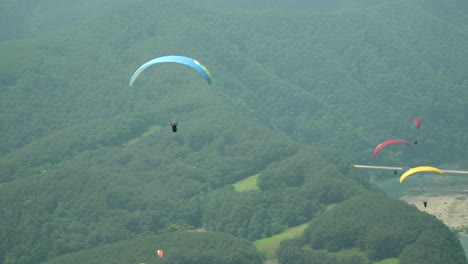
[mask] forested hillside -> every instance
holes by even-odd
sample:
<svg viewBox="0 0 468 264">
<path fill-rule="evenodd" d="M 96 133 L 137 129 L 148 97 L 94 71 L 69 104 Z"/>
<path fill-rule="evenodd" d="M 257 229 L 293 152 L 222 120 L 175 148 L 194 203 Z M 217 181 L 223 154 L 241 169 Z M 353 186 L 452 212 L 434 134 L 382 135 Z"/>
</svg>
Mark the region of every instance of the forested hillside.
<svg viewBox="0 0 468 264">
<path fill-rule="evenodd" d="M 12 57 L 17 63 L 30 60 L 34 67 L 47 68 L 59 75 L 70 66 L 78 77 L 90 67 L 99 67 L 92 81 L 107 81 L 119 70 L 129 71 L 129 60 L 135 68 L 144 58 L 137 57 L 148 54 L 182 51 L 189 53 L 195 49 L 215 71 L 219 86 L 223 85 L 227 93 L 238 93 L 265 123 L 305 142 L 339 148 L 345 145 L 362 159 L 381 140 L 391 137 L 411 137 L 411 117 L 418 116 L 425 120 L 427 144 L 419 148 L 431 149 L 434 156 L 457 157 L 464 153 L 460 143 L 466 143 L 464 114 L 466 105 L 463 100 L 467 97 L 464 80 L 466 65 L 466 36 L 463 29 L 439 18 L 420 6 L 409 6 L 399 3 L 394 5 L 396 10 L 377 5 L 372 13 L 354 9 L 311 16 L 306 13 L 285 14 L 278 11 L 240 14 L 248 21 L 235 23 L 238 13 L 230 20 L 204 9 L 194 12 L 190 9 L 177 10 L 178 16 L 187 17 L 185 24 L 164 12 L 157 16 L 151 16 L 149 11 L 139 12 L 139 7 L 135 8 L 139 15 L 138 19 L 134 19 L 125 8 L 121 13 L 116 11 L 105 19 L 127 25 L 123 28 L 107 29 L 105 23 L 97 27 L 81 29 L 79 41 L 68 39 L 55 40 L 47 37 L 47 46 L 31 51 L 19 58 Z M 30 53 L 59 54 L 60 50 L 70 56 L 38 61 Z M 398 23 L 389 10 L 406 18 L 405 23 Z M 442 30 L 429 34 L 412 32 L 421 29 Z M 158 32 L 159 20 L 167 24 L 165 32 Z M 191 19 L 200 21 L 198 30 L 192 30 Z M 54 86 L 58 89 L 62 88 L 61 79 L 54 78 Z M 18 77 L 6 76 L 5 84 L 10 84 Z M 423 161 L 431 160 L 432 156 L 421 155 L 417 158 Z M 28 73 L 13 67 L 13 75 Z M 431 24 L 418 26 L 423 17 Z M 284 93 L 283 100 L 278 101 L 277 91 Z M 5 67 L 11 68 L 10 60 L 5 60 Z M 438 37 L 433 41 L 429 40 L 436 32 Z M 247 76 L 239 83 L 239 74 Z M 149 45 L 139 46 L 142 39 Z M 92 64 L 100 58 L 105 61 Z M 449 99 L 458 103 L 445 103 Z M 334 137 L 327 137 L 331 134 L 341 135 Z M 410 10 L 418 15 L 407 14 Z M 38 81 L 37 76 L 28 78 Z M 118 76 L 127 76 L 121 71 Z M 104 86 L 115 87 L 109 83 Z M 41 90 L 43 96 L 48 92 Z M 250 56 L 241 56 L 240 52 Z M 3 133 L 10 135 L 10 130 Z M 437 144 L 441 142 L 453 144 Z"/>
<path fill-rule="evenodd" d="M 82 0 L 79 2 L 71 0 L 47 0 L 45 1 L 39 0 L 17 1 L 7 0 L 0 0 L 0 15 L 2 18 L 0 21 L 0 40 L 8 40 L 34 37 L 45 33 L 60 30 L 65 30 L 71 27 L 78 26 L 85 21 L 92 18 L 103 14 L 119 4 L 133 2 L 129 0 Z"/>
<path fill-rule="evenodd" d="M 423 145 L 418 146 L 417 153 L 401 157 L 417 164 L 438 160 L 443 156 L 449 160 L 465 155 L 467 120 L 463 113 L 468 112 L 466 73 L 468 52 L 466 48 L 468 39 L 466 25 L 457 23 L 458 19 L 442 18 L 430 12 L 429 7 L 406 1 L 388 3 L 372 6 L 367 9 L 340 9 L 334 12 L 312 15 L 308 13 L 290 14 L 278 11 L 266 12 L 259 16 L 256 12 L 246 16 L 244 26 L 233 23 L 226 23 L 229 32 L 233 32 L 236 46 L 251 59 L 268 68 L 270 74 L 282 79 L 281 89 L 287 89 L 291 95 L 280 101 L 288 106 L 283 108 L 280 102 L 265 110 L 256 109 L 273 127 L 278 128 L 301 142 L 330 146 L 348 152 L 354 160 L 367 161 L 366 157 L 379 141 L 390 138 L 412 138 L 411 117 L 419 117 L 425 120 Z M 254 97 L 249 95 L 244 98 L 255 106 L 264 104 L 265 96 Z M 255 87 L 259 94 L 268 94 L 272 85 Z M 301 94 L 300 98 L 294 98 L 294 94 Z"/>
<path fill-rule="evenodd" d="M 392 201 L 380 195 L 368 194 L 352 198 L 337 206 L 312 222 L 305 231 L 302 237 L 284 242 L 278 254 L 281 263 L 369 263 L 389 258 L 399 258 L 401 264 L 420 263 L 466 263 L 459 241 L 448 228 L 431 216 L 414 211 L 413 207 L 398 201 Z M 353 254 L 339 255 L 340 251 L 355 248 L 360 249 Z M 438 252 L 433 255 L 429 252 Z"/>
<path fill-rule="evenodd" d="M 224 3 L 205 0 L 197 4 L 184 0 L 143 1 L 107 6 L 108 1 L 85 1 L 79 10 L 75 10 L 76 3 L 46 0 L 26 2 L 0 2 L 7 24 L 0 24 L 0 121 L 0 263 L 82 263 L 155 262 L 151 259 L 162 242 L 168 254 L 165 263 L 230 263 L 258 263 L 262 261 L 250 242 L 277 234 L 291 227 L 313 222 L 301 239 L 284 242 L 279 251 L 279 259 L 289 264 L 294 259 L 312 263 L 312 255 L 352 248 L 363 263 L 388 258 L 400 258 L 401 263 L 411 263 L 416 253 L 437 254 L 419 247 L 435 236 L 447 238 L 437 243 L 451 252 L 443 259 L 455 263 L 467 263 L 455 235 L 438 221 L 429 218 L 415 208 L 376 194 L 382 192 L 366 178 L 351 167 L 354 162 L 407 165 L 434 164 L 463 164 L 468 158 L 468 79 L 468 31 L 466 5 L 463 1 L 354 1 L 297 1 L 293 3 L 277 1 L 267 8 L 262 1 L 236 1 Z M 147 68 L 130 88 L 128 79 L 139 66 L 150 59 L 165 55 L 183 55 L 197 59 L 210 69 L 214 81 L 210 85 L 194 71 L 184 66 L 169 64 Z M 398 223 L 414 221 L 414 225 L 397 227 L 381 232 L 361 226 L 361 217 L 378 212 L 367 224 L 373 227 L 396 208 L 408 213 L 394 216 Z M 384 139 L 399 138 L 411 141 L 417 136 L 420 142 L 411 151 L 390 149 L 376 159 L 371 152 Z M 319 223 L 334 223 L 357 230 L 346 240 L 337 233 L 325 233 Z M 256 174 L 255 191 L 239 192 L 231 184 Z M 396 235 L 405 243 L 385 252 L 376 252 L 375 246 Z M 425 121 L 417 135 L 412 123 L 415 116 Z M 184 231 L 200 229 L 227 233 L 192 234 Z M 169 121 L 179 121 L 179 132 L 172 133 Z M 314 242 L 319 235 L 327 236 L 322 246 Z M 335 263 L 350 261 L 326 255 Z M 358 233 L 370 239 L 364 242 L 353 236 Z M 339 218 L 334 222 L 327 217 L 334 214 Z M 355 208 L 373 208 L 362 213 Z M 430 222 L 418 229 L 418 223 Z"/>
<path fill-rule="evenodd" d="M 110 245 L 102 246 L 82 252 L 69 254 L 45 262 L 45 264 L 64 263 L 142 263 L 178 263 L 190 264 L 213 263 L 238 264 L 262 264 L 262 257 L 255 249 L 252 244 L 247 241 L 223 234 L 210 232 L 204 233 L 195 233 L 183 232 L 181 233 L 171 233 L 159 236 L 152 236 L 134 239 L 117 243 Z M 163 250 L 163 259 L 158 259 L 155 256 L 155 247 L 162 248 L 169 250 Z"/>
<path fill-rule="evenodd" d="M 20 82 L 8 96 L 16 98 L 27 91 L 31 106 L 40 109 L 27 120 L 19 120 L 21 104 L 11 99 L 5 107 L 21 127 L 32 127 L 33 131 L 22 131 L 18 138 L 11 129 L 3 130 L 2 152 L 19 145 L 17 141 L 26 142 L 48 131 L 86 117 L 113 115 L 131 111 L 132 103 L 142 97 L 129 98 L 128 90 L 123 87 L 124 81 L 141 62 L 160 54 L 184 54 L 203 59 L 215 75 L 215 85 L 247 112 L 251 113 L 264 124 L 283 132 L 300 142 L 339 149 L 356 161 L 369 161 L 369 153 L 379 142 L 393 137 L 411 140 L 414 136 L 411 119 L 418 116 L 424 120 L 421 145 L 413 153 L 379 159 L 388 163 L 389 159 L 410 160 L 416 164 L 449 161 L 466 157 L 466 121 L 467 103 L 466 77 L 467 40 L 466 25 L 452 16 L 440 18 L 440 14 L 431 13 L 434 7 L 403 1 L 370 6 L 365 11 L 357 7 L 322 13 L 268 11 L 264 12 L 239 11 L 225 15 L 205 9 L 179 8 L 170 12 L 164 12 L 163 2 L 122 8 L 96 21 L 68 34 L 73 36 L 58 38 L 47 36 L 36 44 L 21 48 L 21 55 L 10 51 L 11 45 L 18 51 L 18 44 L 14 43 L 1 48 L 11 54 L 2 62 L 5 73 L 2 84 L 7 86 Z M 48 102 L 46 108 L 41 100 L 59 91 L 64 94 L 55 100 L 67 99 L 67 102 Z M 29 91 L 24 89 L 38 85 L 47 81 L 47 89 Z M 67 113 L 48 108 L 67 104 Z M 89 91 L 93 96 L 86 93 L 71 95 L 72 90 Z M 44 119 L 39 125 L 31 126 L 31 122 Z M 161 80 L 148 80 L 158 87 Z M 72 86 L 76 88 L 64 91 L 63 86 Z M 37 73 L 48 68 L 48 74 Z M 175 2 L 171 6 L 180 6 L 184 4 Z"/>
</svg>

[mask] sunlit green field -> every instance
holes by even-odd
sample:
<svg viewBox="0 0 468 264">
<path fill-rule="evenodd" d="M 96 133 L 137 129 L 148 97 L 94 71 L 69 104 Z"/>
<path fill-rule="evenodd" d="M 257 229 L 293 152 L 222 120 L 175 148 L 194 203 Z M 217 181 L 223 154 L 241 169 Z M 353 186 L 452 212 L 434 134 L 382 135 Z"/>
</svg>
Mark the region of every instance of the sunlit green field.
<svg viewBox="0 0 468 264">
<path fill-rule="evenodd" d="M 129 146 L 130 146 L 138 142 L 145 137 L 146 137 L 152 134 L 156 133 L 162 129 L 162 127 L 157 125 L 152 125 L 154 126 L 149 127 L 147 131 L 146 131 L 139 137 L 134 138 L 128 141 L 126 145 Z"/>
<path fill-rule="evenodd" d="M 303 225 L 291 228 L 288 229 L 281 233 L 268 238 L 261 239 L 254 242 L 254 244 L 259 251 L 265 254 L 265 255 L 269 260 L 277 258 L 276 257 L 275 253 L 279 246 L 281 241 L 288 239 L 293 238 L 302 234 L 308 224 L 303 224 Z"/>
<path fill-rule="evenodd" d="M 257 185 L 257 179 L 259 175 L 260 174 L 256 174 L 256 175 L 251 176 L 232 185 L 237 192 L 242 192 L 255 190 L 259 190 L 258 186 Z"/>
<path fill-rule="evenodd" d="M 378 262 L 374 262 L 374 264 L 398 264 L 399 259 L 397 258 L 388 258 L 390 259 L 386 259 Z"/>
</svg>

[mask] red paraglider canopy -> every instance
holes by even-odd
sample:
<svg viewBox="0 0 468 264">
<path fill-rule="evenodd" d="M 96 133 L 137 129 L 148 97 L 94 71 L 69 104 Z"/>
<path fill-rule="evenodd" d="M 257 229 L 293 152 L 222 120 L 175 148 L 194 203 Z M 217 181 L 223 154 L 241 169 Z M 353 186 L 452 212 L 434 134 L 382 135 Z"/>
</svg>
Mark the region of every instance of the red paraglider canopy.
<svg viewBox="0 0 468 264">
<path fill-rule="evenodd" d="M 415 125 L 417 129 L 419 129 L 421 125 L 421 121 L 422 123 L 421 119 L 417 118 L 415 118 L 414 117 L 413 122 Z"/>
<path fill-rule="evenodd" d="M 403 140 L 397 139 L 391 139 L 393 140 L 388 140 L 381 143 L 376 147 L 374 151 L 373 156 L 376 157 L 379 151 L 383 148 L 389 145 L 394 144 L 404 144 L 408 146 L 408 147 L 412 149 L 411 145 L 407 142 Z"/>
</svg>

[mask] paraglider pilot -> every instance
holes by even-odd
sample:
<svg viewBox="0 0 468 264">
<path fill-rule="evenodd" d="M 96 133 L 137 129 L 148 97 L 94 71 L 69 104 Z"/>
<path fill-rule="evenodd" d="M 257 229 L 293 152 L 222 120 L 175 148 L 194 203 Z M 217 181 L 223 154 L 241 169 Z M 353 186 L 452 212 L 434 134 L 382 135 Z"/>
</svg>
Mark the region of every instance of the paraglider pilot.
<svg viewBox="0 0 468 264">
<path fill-rule="evenodd" d="M 173 132 L 177 132 L 177 127 L 178 121 L 177 121 L 174 123 L 173 124 L 170 120 L 171 127 L 172 125 L 172 130 Z"/>
</svg>

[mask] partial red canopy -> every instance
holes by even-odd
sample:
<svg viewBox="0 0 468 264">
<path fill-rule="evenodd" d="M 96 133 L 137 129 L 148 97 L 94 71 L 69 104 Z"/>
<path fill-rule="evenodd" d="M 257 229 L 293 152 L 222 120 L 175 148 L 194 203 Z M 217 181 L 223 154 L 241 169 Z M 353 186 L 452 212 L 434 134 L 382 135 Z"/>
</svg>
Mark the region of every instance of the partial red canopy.
<svg viewBox="0 0 468 264">
<path fill-rule="evenodd" d="M 158 249 L 157 252 L 157 254 L 159 258 L 163 258 L 163 252 L 164 254 L 163 250 Z"/>
</svg>

